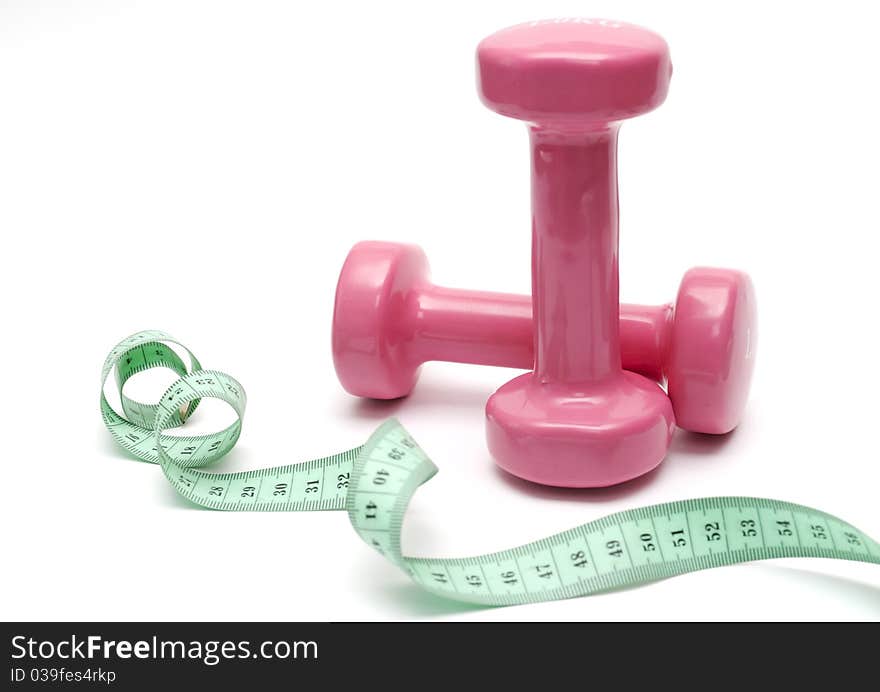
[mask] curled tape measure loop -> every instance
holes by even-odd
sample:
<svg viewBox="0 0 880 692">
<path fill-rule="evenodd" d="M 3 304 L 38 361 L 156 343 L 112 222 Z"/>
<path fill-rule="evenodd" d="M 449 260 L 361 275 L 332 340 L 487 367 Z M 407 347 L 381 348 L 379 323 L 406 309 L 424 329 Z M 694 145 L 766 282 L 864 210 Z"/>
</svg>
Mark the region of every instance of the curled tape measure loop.
<svg viewBox="0 0 880 692">
<path fill-rule="evenodd" d="M 289 511 L 346 510 L 357 535 L 428 591 L 450 599 L 487 605 L 510 605 L 583 596 L 708 568 L 761 559 L 791 557 L 824 557 L 880 564 L 880 544 L 839 518 L 812 508 L 776 500 L 745 497 L 698 498 L 623 511 L 513 549 L 462 559 L 409 558 L 401 553 L 400 536 L 405 510 L 415 490 L 438 470 L 398 421 L 392 418 L 381 425 L 363 446 L 303 463 L 236 473 L 215 473 L 201 469 L 224 456 L 239 438 L 247 398 L 241 383 L 221 372 L 203 369 L 191 351 L 162 331 L 142 331 L 123 340 L 110 352 L 102 370 L 101 412 L 112 437 L 138 459 L 159 464 L 174 489 L 193 503 L 218 510 Z M 231 405 L 239 419 L 219 433 L 191 436 L 170 436 L 162 432 L 185 423 L 202 398 L 217 398 Z M 133 374 L 164 366 L 181 375 L 154 405 L 129 400 L 121 390 Z M 103 392 L 110 372 L 115 371 L 122 412 L 117 414 Z M 189 367 L 167 344 L 178 344 L 190 357 Z"/>
</svg>

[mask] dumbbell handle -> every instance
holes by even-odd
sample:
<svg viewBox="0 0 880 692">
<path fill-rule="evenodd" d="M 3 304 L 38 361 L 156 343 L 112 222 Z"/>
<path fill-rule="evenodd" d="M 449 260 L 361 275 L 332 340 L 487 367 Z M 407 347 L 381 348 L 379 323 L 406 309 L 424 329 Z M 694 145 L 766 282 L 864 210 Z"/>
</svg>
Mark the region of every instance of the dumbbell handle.
<svg viewBox="0 0 880 692">
<path fill-rule="evenodd" d="M 409 355 L 418 362 L 443 361 L 508 367 L 530 370 L 534 365 L 534 339 L 531 296 L 450 288 L 431 285 L 418 292 L 414 318 L 411 324 L 413 341 L 409 344 Z M 673 313 L 673 305 L 648 306 L 620 304 L 621 359 L 623 367 L 659 381 L 663 376 L 663 366 L 668 346 Z"/>
</svg>

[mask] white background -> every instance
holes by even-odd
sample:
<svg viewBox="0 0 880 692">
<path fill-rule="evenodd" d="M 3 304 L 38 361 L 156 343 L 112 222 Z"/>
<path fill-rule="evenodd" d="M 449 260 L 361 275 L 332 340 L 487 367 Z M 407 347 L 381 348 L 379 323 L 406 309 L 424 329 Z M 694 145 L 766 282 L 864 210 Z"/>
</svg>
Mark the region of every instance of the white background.
<svg viewBox="0 0 880 692">
<path fill-rule="evenodd" d="M 248 387 L 249 405 L 242 440 L 220 468 L 240 469 L 294 462 L 359 444 L 386 415 L 397 414 L 440 466 L 441 473 L 415 495 L 404 530 L 404 549 L 414 555 L 460 556 L 510 547 L 618 510 L 666 500 L 721 494 L 764 495 L 820 507 L 880 537 L 878 427 L 878 71 L 877 15 L 869 3 L 446 2 L 4 2 L 0 3 L 0 216 L 4 339 L 1 617 L 5 619 L 880 619 L 880 569 L 821 560 L 753 564 L 710 571 L 598 597 L 504 609 L 473 609 L 426 595 L 356 538 L 344 514 L 237 514 L 195 510 L 177 498 L 156 467 L 129 460 L 111 441 L 98 416 L 98 372 L 106 353 L 123 336 L 143 328 L 164 328 L 188 344 L 207 366 L 230 372 Z M 385 405 L 354 400 L 335 381 L 328 342 L 336 275 L 351 244 L 363 239 L 405 240 L 427 249 L 438 284 L 522 292 L 529 290 L 528 152 L 525 127 L 485 110 L 475 95 L 473 52 L 481 37 L 520 20 L 571 15 L 608 16 L 650 26 L 668 39 L 676 68 L 668 99 L 659 110 L 623 125 L 620 146 L 622 300 L 634 302 L 670 301 L 686 268 L 698 264 L 738 267 L 752 273 L 759 296 L 760 338 L 752 398 L 740 430 L 717 440 L 679 432 L 661 469 L 628 485 L 601 491 L 569 491 L 528 485 L 495 469 L 483 443 L 483 406 L 488 395 L 515 373 L 498 369 L 429 363 L 412 398 Z M 296 456 L 281 452 L 281 440 L 296 434 Z"/>
</svg>

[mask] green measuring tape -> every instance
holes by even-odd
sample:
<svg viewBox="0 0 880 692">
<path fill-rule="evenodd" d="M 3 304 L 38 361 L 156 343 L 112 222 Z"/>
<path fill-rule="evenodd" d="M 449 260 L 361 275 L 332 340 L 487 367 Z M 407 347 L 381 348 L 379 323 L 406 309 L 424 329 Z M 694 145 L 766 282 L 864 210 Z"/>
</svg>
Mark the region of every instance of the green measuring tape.
<svg viewBox="0 0 880 692">
<path fill-rule="evenodd" d="M 697 570 L 762 559 L 792 557 L 824 557 L 880 564 L 880 544 L 849 524 L 820 510 L 782 501 L 745 497 L 703 498 L 667 503 L 617 513 L 517 548 L 469 558 L 435 559 L 406 557 L 401 553 L 400 534 L 406 508 L 417 487 L 432 477 L 438 470 L 398 421 L 392 418 L 380 426 L 363 446 L 303 463 L 238 473 L 214 473 L 199 469 L 225 456 L 239 438 L 246 401 L 244 389 L 232 376 L 204 369 L 189 350 L 163 331 L 142 331 L 120 342 L 108 355 L 102 371 L 101 412 L 113 437 L 136 458 L 158 464 L 176 491 L 195 504 L 223 511 L 281 511 L 346 510 L 356 534 L 428 591 L 450 599 L 488 605 L 510 605 L 583 596 L 615 588 L 636 585 Z M 169 436 L 162 431 L 185 423 L 202 398 L 217 398 L 231 405 L 239 419 L 221 432 L 195 436 Z M 137 402 L 123 395 L 124 383 L 135 374 L 156 367 L 168 367 L 180 376 L 154 405 Z M 104 393 L 107 377 L 115 370 L 122 415 L 111 406 Z M 177 344 L 189 355 L 190 366 L 167 344 Z"/>
</svg>

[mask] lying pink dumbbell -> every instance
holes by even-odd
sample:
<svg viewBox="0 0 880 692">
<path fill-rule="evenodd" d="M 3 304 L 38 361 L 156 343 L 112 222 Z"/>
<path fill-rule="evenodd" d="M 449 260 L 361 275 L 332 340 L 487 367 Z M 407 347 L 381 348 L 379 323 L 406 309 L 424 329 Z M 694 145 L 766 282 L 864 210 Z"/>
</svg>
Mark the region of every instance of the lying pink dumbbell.
<svg viewBox="0 0 880 692">
<path fill-rule="evenodd" d="M 675 423 L 670 401 L 657 384 L 640 375 L 622 369 L 619 332 L 617 144 L 619 122 L 654 109 L 665 100 L 672 69 L 666 41 L 654 33 L 635 26 L 603 20 L 550 20 L 520 25 L 497 32 L 480 43 L 477 50 L 478 86 L 483 103 L 500 114 L 528 122 L 531 146 L 533 319 L 535 327 L 535 370 L 506 383 L 489 398 L 486 408 L 487 442 L 497 464 L 513 474 L 539 483 L 572 487 L 609 486 L 638 476 L 657 466 L 666 455 Z"/>
<path fill-rule="evenodd" d="M 367 240 L 354 246 L 346 258 L 337 286 L 332 335 L 335 368 L 345 390 L 357 396 L 388 400 L 408 395 L 416 384 L 422 362 L 444 361 L 529 369 L 535 364 L 531 297 L 526 296 L 456 289 L 431 285 L 427 258 L 418 246 Z M 691 431 L 717 434 L 729 432 L 738 424 L 747 399 L 756 345 L 755 297 L 750 279 L 744 273 L 726 269 L 696 268 L 687 272 L 680 284 L 676 303 L 657 306 L 620 305 L 620 340 L 623 367 L 657 380 L 666 379 L 678 426 Z"/>
</svg>

